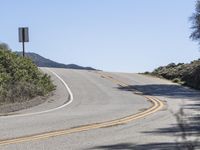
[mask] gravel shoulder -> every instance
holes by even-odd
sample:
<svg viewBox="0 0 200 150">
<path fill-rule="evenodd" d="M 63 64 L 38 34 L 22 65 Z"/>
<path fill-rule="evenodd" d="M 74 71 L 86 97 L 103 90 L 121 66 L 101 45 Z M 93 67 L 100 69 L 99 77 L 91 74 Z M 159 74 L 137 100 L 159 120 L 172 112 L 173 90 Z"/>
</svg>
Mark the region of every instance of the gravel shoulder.
<svg viewBox="0 0 200 150">
<path fill-rule="evenodd" d="M 39 96 L 32 99 L 24 102 L 20 102 L 4 104 L 0 105 L 0 116 L 4 116 L 18 114 L 26 113 L 30 113 L 42 111 L 55 108 L 60 106 L 67 102 L 69 98 L 68 98 L 69 96 L 66 90 L 62 90 L 65 88 L 64 86 L 58 78 L 45 68 L 40 68 L 43 72 L 48 74 L 50 75 L 53 82 L 57 89 L 51 92 L 45 96 Z"/>
<path fill-rule="evenodd" d="M 0 107 L 0 111 L 1 115 L 0 113 L 1 117 L 3 115 L 7 115 L 12 114 L 17 111 L 30 108 L 36 106 L 37 106 L 43 103 L 50 97 L 54 95 L 54 92 L 49 93 L 48 95 L 44 96 L 39 96 L 30 100 L 23 102 L 19 102 L 6 104 L 2 104 Z"/>
</svg>

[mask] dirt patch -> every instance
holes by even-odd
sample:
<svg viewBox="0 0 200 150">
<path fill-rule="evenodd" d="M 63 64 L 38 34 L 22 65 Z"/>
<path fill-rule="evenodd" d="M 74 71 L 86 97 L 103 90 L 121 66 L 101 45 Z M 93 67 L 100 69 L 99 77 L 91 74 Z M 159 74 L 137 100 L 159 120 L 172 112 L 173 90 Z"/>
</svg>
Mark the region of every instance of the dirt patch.
<svg viewBox="0 0 200 150">
<path fill-rule="evenodd" d="M 48 95 L 44 96 L 39 96 L 32 99 L 24 102 L 20 102 L 5 104 L 5 103 L 0 105 L 0 113 L 3 114 L 10 113 L 21 110 L 30 108 L 41 104 L 45 102 L 47 99 L 55 94 L 55 91 L 51 92 Z"/>
</svg>

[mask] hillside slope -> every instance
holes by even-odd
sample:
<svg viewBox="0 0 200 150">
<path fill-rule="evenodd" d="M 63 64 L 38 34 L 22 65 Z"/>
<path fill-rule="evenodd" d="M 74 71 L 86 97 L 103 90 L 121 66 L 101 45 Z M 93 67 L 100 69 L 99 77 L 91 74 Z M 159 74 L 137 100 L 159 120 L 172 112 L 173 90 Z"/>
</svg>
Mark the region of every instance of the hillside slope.
<svg viewBox="0 0 200 150">
<path fill-rule="evenodd" d="M 172 63 L 166 66 L 163 66 L 159 67 L 149 74 L 156 76 L 165 78 L 173 81 L 196 89 L 200 89 L 200 60 L 195 60 L 190 63 L 184 64 L 185 63 L 180 63 L 178 64 Z"/>
<path fill-rule="evenodd" d="M 49 59 L 43 57 L 35 53 L 34 53 L 28 52 L 30 53 L 26 53 L 26 56 L 32 59 L 35 64 L 40 67 L 49 67 L 62 68 L 75 69 L 90 70 L 95 70 L 94 68 L 88 67 L 84 67 L 74 64 L 68 64 L 68 65 L 56 62 Z M 22 55 L 22 52 L 16 52 L 17 54 Z"/>
</svg>

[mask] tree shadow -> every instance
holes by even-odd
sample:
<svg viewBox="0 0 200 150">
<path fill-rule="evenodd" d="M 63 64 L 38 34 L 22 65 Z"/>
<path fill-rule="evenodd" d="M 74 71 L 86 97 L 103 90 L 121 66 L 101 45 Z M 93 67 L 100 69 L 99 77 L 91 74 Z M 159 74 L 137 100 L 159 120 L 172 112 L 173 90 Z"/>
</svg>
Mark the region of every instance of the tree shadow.
<svg viewBox="0 0 200 150">
<path fill-rule="evenodd" d="M 107 150 L 178 150 L 176 149 L 181 150 L 186 150 L 191 149 L 191 150 L 194 148 L 192 147 L 189 148 L 186 144 L 187 143 L 180 143 L 168 142 L 164 143 L 160 142 L 162 143 L 155 143 L 145 144 L 141 144 L 137 145 L 139 144 L 128 143 L 124 143 L 109 145 L 98 146 L 90 148 L 90 150 L 97 149 L 102 150 L 100 149 Z M 196 148 L 200 146 L 198 145 L 196 145 Z"/>
<path fill-rule="evenodd" d="M 146 85 L 134 85 L 122 86 L 116 87 L 119 89 L 125 91 L 133 91 L 131 92 L 139 91 L 143 93 L 145 95 L 162 96 L 166 96 L 172 98 L 182 98 L 186 99 L 187 98 L 195 100 L 199 100 L 198 97 L 200 97 L 200 92 L 196 90 L 181 86 L 174 84 L 148 84 Z"/>
<path fill-rule="evenodd" d="M 177 121 L 175 124 L 171 124 L 169 127 L 163 128 L 159 128 L 153 131 L 143 132 L 141 132 L 145 134 L 160 135 L 166 135 L 172 137 L 176 137 L 178 141 L 170 142 L 165 142 L 165 143 L 157 141 L 155 143 L 143 144 L 123 143 L 112 145 L 107 145 L 90 148 L 92 149 L 119 150 L 117 149 L 136 150 L 147 150 L 145 149 L 152 150 L 178 150 L 176 149 L 185 150 L 189 150 L 200 149 L 200 143 L 198 142 L 198 138 L 192 139 L 191 141 L 190 137 L 199 137 L 200 135 L 200 115 L 196 115 L 190 116 L 186 115 L 184 111 L 185 109 L 189 109 L 200 110 L 200 93 L 199 91 L 188 88 L 173 84 L 150 84 L 146 85 L 136 85 L 122 86 L 116 87 L 120 90 L 133 92 L 137 94 L 139 90 L 143 95 L 162 96 L 170 98 L 183 99 L 195 102 L 193 104 L 183 105 L 179 112 L 175 114 L 174 115 Z"/>
<path fill-rule="evenodd" d="M 133 92 L 137 94 L 137 91 L 141 92 L 143 95 L 162 96 L 173 99 L 179 99 L 186 100 L 192 103 L 181 106 L 185 109 L 200 110 L 200 91 L 186 87 L 181 86 L 176 84 L 147 84 L 145 85 L 134 85 L 122 86 L 118 86 L 117 89 L 124 91 L 129 91 Z"/>
<path fill-rule="evenodd" d="M 135 92 L 138 91 L 142 92 L 143 95 L 162 96 L 166 97 L 171 98 L 186 100 L 194 103 L 190 104 L 184 104 L 182 107 L 183 110 L 190 109 L 196 110 L 200 110 L 200 91 L 192 89 L 178 85 L 174 84 L 148 84 L 146 85 L 137 85 L 121 86 L 117 87 L 119 90 Z M 200 115 L 195 115 L 191 116 L 184 116 L 185 121 L 183 122 L 189 122 L 188 125 L 185 126 L 187 132 L 192 134 L 199 134 L 200 132 Z M 180 132 L 178 128 L 179 128 L 176 123 L 174 126 L 175 127 L 170 128 L 158 129 L 157 133 L 176 133 Z"/>
</svg>

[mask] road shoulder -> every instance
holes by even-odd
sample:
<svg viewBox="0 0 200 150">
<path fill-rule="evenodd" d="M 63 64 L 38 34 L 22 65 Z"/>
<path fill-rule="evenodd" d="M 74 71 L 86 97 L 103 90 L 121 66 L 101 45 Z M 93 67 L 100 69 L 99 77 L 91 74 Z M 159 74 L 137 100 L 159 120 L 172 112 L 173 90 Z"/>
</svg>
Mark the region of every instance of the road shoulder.
<svg viewBox="0 0 200 150">
<path fill-rule="evenodd" d="M 31 113 L 44 111 L 58 107 L 68 102 L 69 100 L 69 92 L 68 94 L 67 90 L 62 90 L 65 89 L 65 88 L 63 84 L 53 73 L 48 70 L 44 68 L 40 68 L 42 69 L 44 73 L 46 73 L 50 75 L 54 84 L 55 86 L 56 84 L 56 90 L 52 92 L 45 96 L 39 96 L 30 100 L 26 102 L 16 103 L 11 104 L 7 104 L 0 106 L 0 116 L 5 116 L 19 114 Z"/>
</svg>

